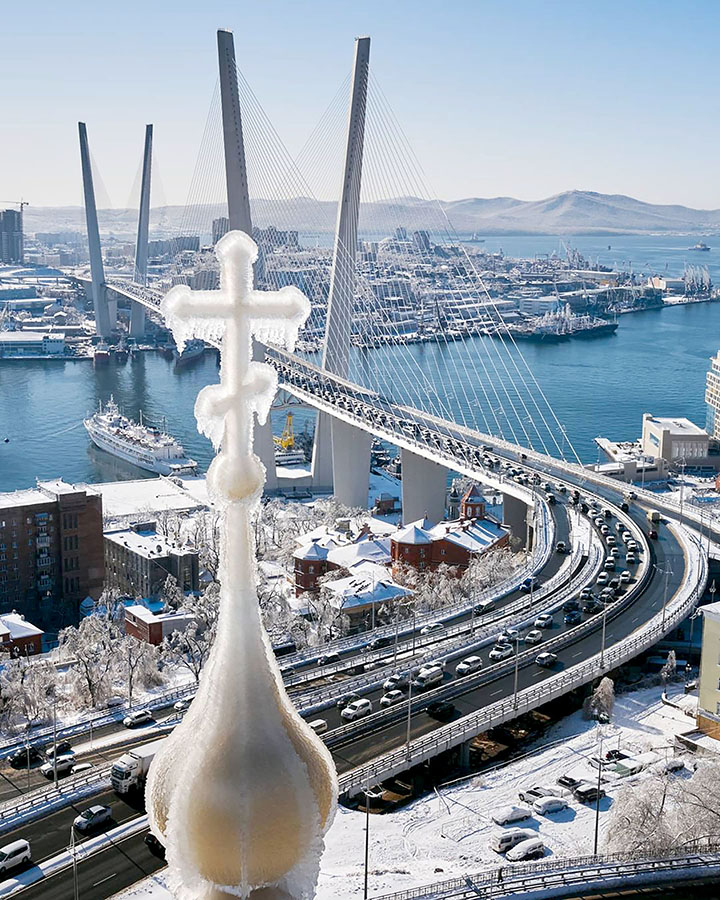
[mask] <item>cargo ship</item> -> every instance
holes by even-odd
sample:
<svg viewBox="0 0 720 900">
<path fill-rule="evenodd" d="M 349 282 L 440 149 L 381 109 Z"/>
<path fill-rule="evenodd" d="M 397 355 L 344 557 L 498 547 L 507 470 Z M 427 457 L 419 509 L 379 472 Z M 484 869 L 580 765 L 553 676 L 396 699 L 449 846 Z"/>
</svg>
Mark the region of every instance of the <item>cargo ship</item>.
<svg viewBox="0 0 720 900">
<path fill-rule="evenodd" d="M 552 343 L 568 340 L 572 338 L 588 338 L 615 333 L 619 323 L 586 314 L 578 315 L 572 313 L 568 305 L 561 310 L 547 313 L 541 317 L 534 317 L 521 322 L 498 327 L 489 332 L 492 336 L 503 339 L 510 339 Z"/>
</svg>

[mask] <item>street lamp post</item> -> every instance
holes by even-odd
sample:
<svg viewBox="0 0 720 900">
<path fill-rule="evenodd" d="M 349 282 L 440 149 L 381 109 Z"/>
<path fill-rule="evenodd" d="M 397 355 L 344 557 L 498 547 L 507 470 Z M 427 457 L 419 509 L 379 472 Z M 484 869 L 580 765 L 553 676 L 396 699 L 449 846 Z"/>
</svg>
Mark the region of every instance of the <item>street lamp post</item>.
<svg viewBox="0 0 720 900">
<path fill-rule="evenodd" d="M 599 742 L 598 765 L 598 771 L 597 790 L 595 816 L 594 843 L 594 854 L 596 857 L 598 853 L 599 833 L 600 794 L 601 788 L 601 779 L 603 767 L 603 758 L 602 754 L 603 736 L 602 732 L 599 728 Z"/>
<path fill-rule="evenodd" d="M 58 779 L 57 774 L 57 718 L 56 714 L 57 700 L 55 696 L 53 698 L 53 776 L 54 786 L 57 790 Z"/>
<path fill-rule="evenodd" d="M 408 762 L 410 761 L 411 723 L 412 688 L 412 675 L 408 682 L 408 694 L 407 717 L 406 740 L 406 753 Z"/>
<path fill-rule="evenodd" d="M 70 849 L 72 856 L 73 875 L 74 895 L 74 900 L 79 900 L 79 888 L 77 866 L 76 843 L 76 839 L 74 827 L 72 824 L 71 826 Z"/>
<path fill-rule="evenodd" d="M 515 636 L 515 657 L 514 674 L 513 709 L 517 711 L 518 701 L 518 687 L 519 665 L 519 641 L 520 639 L 519 634 Z"/>
<path fill-rule="evenodd" d="M 601 672 L 604 667 L 604 656 L 606 640 L 606 624 L 608 604 L 603 604 L 602 627 L 600 666 Z"/>
</svg>

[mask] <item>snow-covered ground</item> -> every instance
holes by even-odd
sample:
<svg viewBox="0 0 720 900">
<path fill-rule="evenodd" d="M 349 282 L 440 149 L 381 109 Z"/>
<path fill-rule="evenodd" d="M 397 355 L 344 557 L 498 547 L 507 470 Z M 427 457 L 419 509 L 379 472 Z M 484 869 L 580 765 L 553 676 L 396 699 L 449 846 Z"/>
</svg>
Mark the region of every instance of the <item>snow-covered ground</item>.
<svg viewBox="0 0 720 900">
<path fill-rule="evenodd" d="M 618 696 L 611 724 L 600 727 L 583 719 L 579 711 L 560 722 L 523 758 L 446 787 L 392 814 L 370 816 L 370 896 L 408 889 L 498 865 L 503 859 L 488 848 L 488 839 L 496 828 L 490 814 L 501 806 L 518 802 L 517 790 L 533 784 L 553 785 L 562 773 L 597 780 L 597 770 L 588 763 L 589 758 L 599 753 L 599 740 L 602 735 L 603 751 L 616 747 L 631 755 L 656 750 L 660 759 L 675 755 L 673 735 L 692 729 L 694 720 L 682 711 L 662 703 L 660 686 Z M 327 836 L 316 900 L 362 896 L 363 891 L 365 814 L 340 808 Z M 579 856 L 593 853 L 595 809 L 572 801 L 568 810 L 547 818 L 538 815 L 520 824 L 537 832 L 545 841 L 549 856 Z M 171 900 L 160 874 L 118 896 L 135 900 Z M 649 776 L 644 773 L 624 779 L 609 777 L 605 787 L 608 795 L 600 806 L 601 845 L 613 799 L 626 784 L 636 784 Z M 680 694 L 672 699 L 692 704 L 692 700 Z"/>
</svg>

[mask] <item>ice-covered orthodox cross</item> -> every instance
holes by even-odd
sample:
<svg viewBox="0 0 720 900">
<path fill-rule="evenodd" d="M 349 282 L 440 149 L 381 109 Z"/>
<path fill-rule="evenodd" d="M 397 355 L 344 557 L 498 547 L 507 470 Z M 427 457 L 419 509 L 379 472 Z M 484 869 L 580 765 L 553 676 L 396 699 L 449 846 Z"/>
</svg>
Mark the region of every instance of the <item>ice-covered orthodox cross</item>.
<svg viewBox="0 0 720 900">
<path fill-rule="evenodd" d="M 253 240 L 241 231 L 227 233 L 214 248 L 221 266 L 220 291 L 191 291 L 188 286 L 178 285 L 169 292 L 163 301 L 162 310 L 181 351 L 189 338 L 222 339 L 221 384 L 207 387 L 198 394 L 195 411 L 199 429 L 222 449 L 211 468 L 209 483 L 219 502 L 254 498 L 263 487 L 265 474 L 259 460 L 252 452 L 254 411 L 261 423 L 265 422 L 276 390 L 277 380 L 275 370 L 266 364 L 252 361 L 252 338 L 272 339 L 293 349 L 298 331 L 310 313 L 310 303 L 297 288 L 289 286 L 274 292 L 260 292 L 253 289 L 253 265 L 259 252 Z"/>
<path fill-rule="evenodd" d="M 273 368 L 252 360 L 252 337 L 293 345 L 311 306 L 300 291 L 290 286 L 274 293 L 253 290 L 253 267 L 258 248 L 248 235 L 236 231 L 227 233 L 215 247 L 221 268 L 220 291 L 192 291 L 183 285 L 171 289 L 161 307 L 180 349 L 189 338 L 221 339 L 221 383 L 202 389 L 194 406 L 199 429 L 220 449 L 208 472 L 208 491 L 223 513 L 220 553 L 220 604 L 215 641 L 192 706 L 156 755 L 147 781 L 146 800 L 151 829 L 167 848 L 169 882 L 177 898 L 212 900 L 230 896 L 303 900 L 313 897 L 324 834 L 334 816 L 338 783 L 332 759 L 323 744 L 299 716 L 288 698 L 259 613 L 253 529 L 249 526 L 252 509 L 262 491 L 266 471 L 252 450 L 255 413 L 264 423 L 277 385 Z"/>
</svg>

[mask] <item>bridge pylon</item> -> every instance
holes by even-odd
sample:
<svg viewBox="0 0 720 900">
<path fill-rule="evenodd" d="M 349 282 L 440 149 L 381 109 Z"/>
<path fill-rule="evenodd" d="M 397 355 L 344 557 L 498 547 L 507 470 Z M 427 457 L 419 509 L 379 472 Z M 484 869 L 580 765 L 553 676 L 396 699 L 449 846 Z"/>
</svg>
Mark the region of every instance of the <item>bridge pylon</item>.
<svg viewBox="0 0 720 900">
<path fill-rule="evenodd" d="M 244 141 L 233 33 L 220 28 L 217 32 L 218 57 L 220 85 L 229 230 L 241 230 L 252 237 L 252 223 Z M 277 491 L 278 484 L 275 461 L 271 419 L 269 415 L 265 426 L 255 422 L 254 450 L 266 467 L 266 491 Z M 253 348 L 253 359 L 263 361 L 265 354 L 264 347 L 255 340 Z"/>
<path fill-rule="evenodd" d="M 116 323 L 116 303 L 108 302 L 99 232 L 98 219 L 88 141 L 86 124 L 80 121 L 78 125 L 85 210 L 90 260 L 92 285 L 91 287 L 97 335 L 104 338 L 109 337 Z"/>
<path fill-rule="evenodd" d="M 355 268 L 362 174 L 366 104 L 369 70 L 370 37 L 356 38 L 342 188 L 339 202 L 328 301 L 322 367 L 334 375 L 348 378 L 356 275 Z M 318 413 L 312 460 L 312 482 L 315 489 L 334 489 L 337 499 L 349 506 L 367 506 L 371 440 L 370 434 L 323 413 Z M 348 448 L 353 448 L 349 459 Z"/>
<path fill-rule="evenodd" d="M 148 245 L 150 202 L 152 156 L 153 124 L 146 124 L 145 136 L 137 237 L 135 259 L 135 267 L 134 280 L 143 285 L 147 284 Z M 139 302 L 131 301 L 130 312 L 130 336 L 136 338 L 142 337 L 145 332 L 145 309 Z"/>
</svg>

